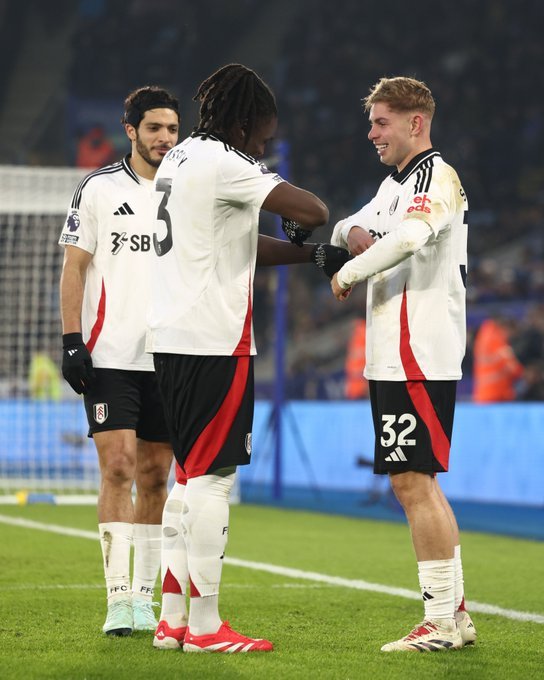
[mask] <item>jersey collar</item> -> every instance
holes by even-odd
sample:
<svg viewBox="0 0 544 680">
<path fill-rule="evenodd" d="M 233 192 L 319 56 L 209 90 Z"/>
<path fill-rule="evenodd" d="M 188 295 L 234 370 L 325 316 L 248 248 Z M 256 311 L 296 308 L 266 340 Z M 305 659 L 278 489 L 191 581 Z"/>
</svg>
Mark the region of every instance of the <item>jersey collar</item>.
<svg viewBox="0 0 544 680">
<path fill-rule="evenodd" d="M 431 148 L 415 156 L 401 172 L 395 171 L 389 176 L 394 180 L 400 184 L 402 184 L 420 165 L 420 164 L 429 159 L 436 156 L 440 156 L 439 152 Z"/>
<path fill-rule="evenodd" d="M 138 177 L 132 168 L 129 161 L 130 160 L 131 154 L 129 153 L 123 158 L 122 162 L 122 166 L 124 170 L 136 183 L 140 184 Z"/>
</svg>

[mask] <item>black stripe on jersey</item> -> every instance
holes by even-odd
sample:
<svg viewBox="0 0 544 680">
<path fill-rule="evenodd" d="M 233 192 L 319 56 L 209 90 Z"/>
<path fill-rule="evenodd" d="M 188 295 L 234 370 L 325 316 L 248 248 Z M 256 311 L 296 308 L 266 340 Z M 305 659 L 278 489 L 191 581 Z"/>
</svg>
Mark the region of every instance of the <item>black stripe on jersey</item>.
<svg viewBox="0 0 544 680">
<path fill-rule="evenodd" d="M 90 179 L 97 176 L 115 173 L 123 170 L 135 181 L 139 184 L 138 177 L 132 169 L 129 162 L 130 154 L 129 154 L 122 159 L 122 160 L 108 166 L 100 168 L 86 176 L 80 183 L 76 189 L 73 196 L 71 206 L 72 209 L 79 209 L 81 200 L 82 191 Z"/>
<path fill-rule="evenodd" d="M 460 265 L 460 272 L 463 284 L 466 290 L 467 280 L 467 270 L 466 265 Z"/>
<path fill-rule="evenodd" d="M 414 194 L 424 193 L 428 191 L 432 177 L 432 171 L 434 164 L 433 158 L 429 158 L 420 165 L 418 171 L 417 169 L 416 181 L 414 189 Z"/>
<path fill-rule="evenodd" d="M 440 157 L 440 153 L 432 148 L 415 156 L 401 172 L 395 171 L 389 176 L 400 184 L 404 184 L 408 178 L 416 171 L 419 169 L 424 162 L 435 157 Z"/>
<path fill-rule="evenodd" d="M 234 151 L 237 155 L 246 160 L 252 164 L 256 164 L 257 162 L 254 158 L 249 155 L 245 154 L 242 152 L 238 150 L 233 147 L 230 147 L 230 150 Z"/>
<path fill-rule="evenodd" d="M 128 155 L 124 157 L 122 161 L 123 168 L 127 174 L 139 184 L 140 184 L 138 177 L 130 165 L 129 160 L 131 154 L 126 154 Z"/>
<path fill-rule="evenodd" d="M 252 164 L 256 164 L 258 161 L 250 155 L 246 154 L 239 150 L 234 147 L 224 140 L 212 134 L 206 133 L 202 131 L 197 131 L 190 136 L 195 137 L 199 137 L 203 139 L 210 139 L 214 141 L 218 141 L 222 143 L 226 151 L 232 151 L 245 160 L 246 160 Z"/>
<path fill-rule="evenodd" d="M 114 164 L 101 168 L 91 173 L 85 177 L 81 181 L 74 192 L 71 204 L 71 209 L 79 209 L 81 200 L 82 190 L 93 177 L 108 174 L 112 174 L 123 170 L 122 161 L 119 161 Z"/>
</svg>

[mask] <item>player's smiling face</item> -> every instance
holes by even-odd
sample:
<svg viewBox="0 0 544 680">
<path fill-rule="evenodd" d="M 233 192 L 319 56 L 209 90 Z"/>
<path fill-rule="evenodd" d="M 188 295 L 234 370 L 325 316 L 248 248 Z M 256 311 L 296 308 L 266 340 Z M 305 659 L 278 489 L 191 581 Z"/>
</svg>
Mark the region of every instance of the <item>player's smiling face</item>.
<svg viewBox="0 0 544 680">
<path fill-rule="evenodd" d="M 412 134 L 414 114 L 410 112 L 396 111 L 391 110 L 385 102 L 377 102 L 371 106 L 369 119 L 371 126 L 368 136 L 369 140 L 374 144 L 380 160 L 384 164 L 390 166 L 396 166 L 400 172 L 410 160 L 415 154 L 414 147 L 415 140 Z"/>
<path fill-rule="evenodd" d="M 138 127 L 135 131 L 135 136 L 132 140 L 135 144 L 135 150 L 147 164 L 157 168 L 168 151 L 177 143 L 179 131 L 179 122 L 176 112 L 168 108 L 158 108 L 146 111 Z"/>
</svg>

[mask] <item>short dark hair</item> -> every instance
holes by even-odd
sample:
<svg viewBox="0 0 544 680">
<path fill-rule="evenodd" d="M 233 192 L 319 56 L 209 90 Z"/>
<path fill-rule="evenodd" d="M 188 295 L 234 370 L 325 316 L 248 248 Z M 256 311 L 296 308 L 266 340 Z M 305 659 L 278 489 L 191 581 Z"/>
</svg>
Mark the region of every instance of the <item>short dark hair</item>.
<svg viewBox="0 0 544 680">
<path fill-rule="evenodd" d="M 158 86 L 146 86 L 133 90 L 126 98 L 124 104 L 124 114 L 121 120 L 122 124 L 130 124 L 137 129 L 146 111 L 158 108 L 168 108 L 173 110 L 177 115 L 179 123 L 180 116 L 178 99 L 167 90 Z"/>
<path fill-rule="evenodd" d="M 228 134 L 236 124 L 246 131 L 247 138 L 251 135 L 257 121 L 277 116 L 277 108 L 275 98 L 269 86 L 252 70 L 241 64 L 233 63 L 222 67 L 201 83 L 197 92 L 193 99 L 200 102 L 200 119 L 198 127 L 195 131 L 205 135 L 216 133 L 223 133 Z"/>
</svg>

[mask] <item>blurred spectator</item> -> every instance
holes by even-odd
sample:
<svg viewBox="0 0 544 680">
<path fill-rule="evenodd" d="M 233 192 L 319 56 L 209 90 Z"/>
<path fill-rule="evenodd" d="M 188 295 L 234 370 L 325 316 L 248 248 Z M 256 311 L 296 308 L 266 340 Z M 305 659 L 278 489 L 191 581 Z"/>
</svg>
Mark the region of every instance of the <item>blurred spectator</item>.
<svg viewBox="0 0 544 680">
<path fill-rule="evenodd" d="M 544 361 L 544 303 L 530 307 L 524 318 L 521 322 L 516 333 L 512 339 L 512 346 L 516 355 L 522 364 L 527 365 L 536 361 Z"/>
<path fill-rule="evenodd" d="M 479 403 L 513 401 L 516 397 L 516 384 L 523 374 L 523 367 L 514 354 L 510 341 L 514 325 L 513 320 L 497 317 L 483 322 L 476 334 L 473 351 L 474 380 L 473 395 L 473 400 Z"/>
<path fill-rule="evenodd" d="M 544 361 L 539 360 L 531 363 L 525 368 L 524 375 L 519 388 L 518 400 L 525 401 L 544 401 Z"/>
<path fill-rule="evenodd" d="M 35 400 L 49 400 L 60 401 L 62 394 L 62 386 L 59 368 L 48 353 L 43 351 L 39 351 L 34 353 L 31 359 L 29 370 L 29 389 L 30 397 Z"/>
<path fill-rule="evenodd" d="M 107 136 L 104 128 L 101 124 L 96 124 L 91 127 L 79 140 L 77 149 L 76 166 L 82 168 L 97 168 L 107 165 L 116 159 L 116 154 L 114 146 Z"/>
<path fill-rule="evenodd" d="M 366 399 L 368 396 L 368 383 L 363 374 L 366 362 L 366 320 L 359 318 L 354 321 L 353 328 L 348 344 L 345 367 L 345 396 L 349 399 Z"/>
</svg>

